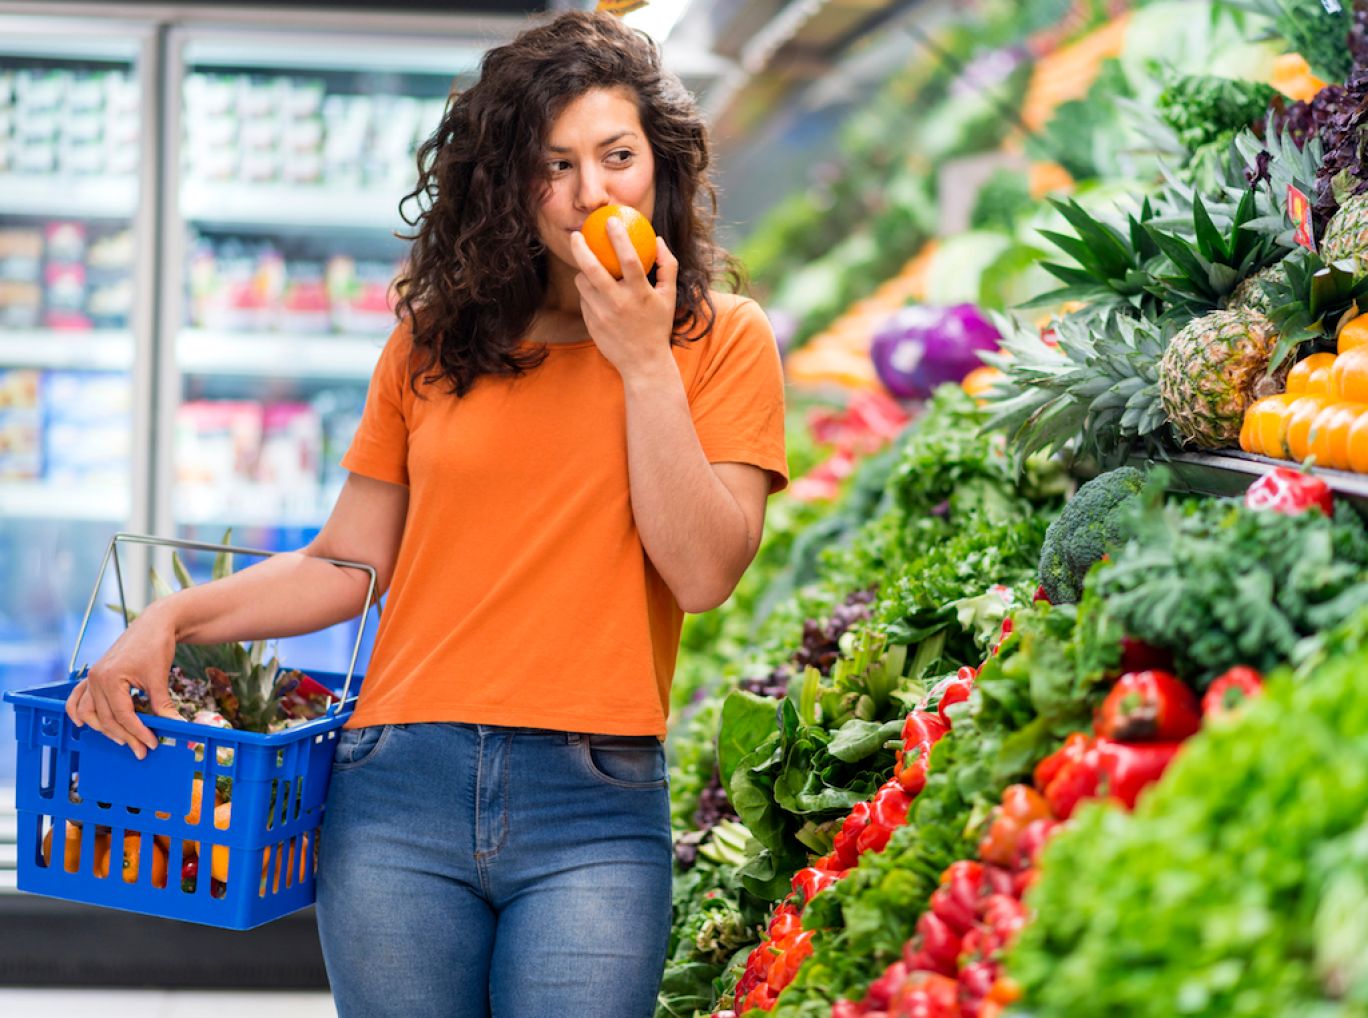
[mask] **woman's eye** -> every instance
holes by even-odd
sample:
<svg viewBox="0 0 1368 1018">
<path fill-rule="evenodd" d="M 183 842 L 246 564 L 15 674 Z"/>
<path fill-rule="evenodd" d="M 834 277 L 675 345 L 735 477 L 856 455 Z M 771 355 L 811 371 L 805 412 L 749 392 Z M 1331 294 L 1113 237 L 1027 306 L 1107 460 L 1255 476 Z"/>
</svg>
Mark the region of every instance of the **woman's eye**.
<svg viewBox="0 0 1368 1018">
<path fill-rule="evenodd" d="M 553 160 L 548 165 L 549 170 L 554 173 L 558 172 L 562 172 L 569 169 L 569 163 L 564 160 Z"/>
<path fill-rule="evenodd" d="M 629 150 L 619 150 L 612 153 L 608 157 L 610 161 L 614 161 L 620 164 L 624 164 L 628 162 L 632 159 L 633 153 Z"/>
</svg>

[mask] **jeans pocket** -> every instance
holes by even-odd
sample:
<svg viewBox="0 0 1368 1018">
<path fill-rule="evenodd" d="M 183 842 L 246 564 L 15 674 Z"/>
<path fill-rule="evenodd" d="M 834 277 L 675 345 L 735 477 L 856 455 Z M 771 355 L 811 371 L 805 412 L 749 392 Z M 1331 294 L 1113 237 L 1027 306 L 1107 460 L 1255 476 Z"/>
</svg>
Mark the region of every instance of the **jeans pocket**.
<svg viewBox="0 0 1368 1018">
<path fill-rule="evenodd" d="M 638 789 L 663 789 L 668 781 L 664 746 L 653 736 L 630 736 L 586 735 L 581 740 L 582 758 L 589 773 L 597 781 L 618 787 Z"/>
<path fill-rule="evenodd" d="M 380 725 L 354 729 L 344 729 L 339 736 L 335 751 L 333 766 L 334 771 L 353 769 L 374 758 L 387 739 L 394 726 L 388 725 Z"/>
</svg>

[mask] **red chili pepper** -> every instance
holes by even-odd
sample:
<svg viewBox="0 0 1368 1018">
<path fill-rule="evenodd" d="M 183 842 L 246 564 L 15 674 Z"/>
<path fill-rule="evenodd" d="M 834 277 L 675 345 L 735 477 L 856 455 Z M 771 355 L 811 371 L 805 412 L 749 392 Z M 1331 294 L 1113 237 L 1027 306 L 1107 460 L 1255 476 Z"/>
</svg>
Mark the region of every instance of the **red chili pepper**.
<svg viewBox="0 0 1368 1018">
<path fill-rule="evenodd" d="M 1201 725 L 1198 701 L 1192 691 L 1184 682 L 1168 672 L 1150 670 L 1123 675 L 1111 690 L 1096 714 L 1095 729 L 1098 735 L 1113 740 L 1128 742 L 1166 742 L 1179 741 L 1195 733 Z"/>
<path fill-rule="evenodd" d="M 1129 809 L 1133 808 L 1141 791 L 1150 784 L 1158 780 L 1181 747 L 1181 743 L 1162 743 L 1128 744 L 1099 739 L 1096 746 L 1098 771 L 1103 779 L 1101 787 L 1104 793 L 1116 798 Z"/>
<path fill-rule="evenodd" d="M 870 803 L 862 801 L 856 804 L 846 818 L 834 839 L 834 852 L 844 866 L 850 868 L 856 865 L 860 854 L 857 845 L 860 834 L 868 827 L 870 820 Z"/>
<path fill-rule="evenodd" d="M 792 879 L 791 886 L 801 897 L 804 906 L 812 900 L 817 894 L 836 883 L 840 879 L 839 874 L 813 867 L 808 867 L 798 871 Z"/>
<path fill-rule="evenodd" d="M 1245 493 L 1245 506 L 1255 510 L 1269 510 L 1295 516 L 1311 508 L 1319 508 L 1328 518 L 1334 515 L 1333 493 L 1325 481 L 1299 471 L 1277 466 L 1252 483 Z"/>
<path fill-rule="evenodd" d="M 1223 717 L 1230 714 L 1247 699 L 1262 696 L 1263 688 L 1262 679 L 1257 671 L 1246 666 L 1236 666 L 1215 679 L 1209 687 L 1202 701 L 1202 713 L 1208 717 Z"/>
<path fill-rule="evenodd" d="M 193 893 L 197 888 L 198 861 L 196 857 L 185 858 L 182 868 L 181 881 L 182 890 L 187 893 Z"/>
</svg>

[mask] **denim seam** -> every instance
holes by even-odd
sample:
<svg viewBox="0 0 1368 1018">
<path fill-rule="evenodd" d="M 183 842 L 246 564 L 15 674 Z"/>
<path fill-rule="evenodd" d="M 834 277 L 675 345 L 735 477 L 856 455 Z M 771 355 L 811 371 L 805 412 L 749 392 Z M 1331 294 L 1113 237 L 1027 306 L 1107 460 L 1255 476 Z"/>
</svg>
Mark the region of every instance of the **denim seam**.
<svg viewBox="0 0 1368 1018">
<path fill-rule="evenodd" d="M 371 761 L 381 752 L 388 740 L 395 726 L 389 724 L 380 726 L 381 730 L 372 746 L 360 760 L 341 761 L 334 757 L 333 770 L 344 772 L 362 767 Z"/>
<path fill-rule="evenodd" d="M 484 758 L 484 735 L 480 736 L 476 781 L 476 800 L 475 823 L 476 845 L 475 859 L 480 866 L 482 881 L 485 874 L 483 862 L 494 858 L 504 848 L 507 839 L 509 824 L 508 811 L 512 746 L 512 735 L 507 733 L 501 736 L 503 744 L 503 761 L 502 772 L 499 778 L 501 785 L 501 825 L 494 846 L 486 851 L 480 851 L 481 830 L 480 821 L 480 809 Z"/>
</svg>

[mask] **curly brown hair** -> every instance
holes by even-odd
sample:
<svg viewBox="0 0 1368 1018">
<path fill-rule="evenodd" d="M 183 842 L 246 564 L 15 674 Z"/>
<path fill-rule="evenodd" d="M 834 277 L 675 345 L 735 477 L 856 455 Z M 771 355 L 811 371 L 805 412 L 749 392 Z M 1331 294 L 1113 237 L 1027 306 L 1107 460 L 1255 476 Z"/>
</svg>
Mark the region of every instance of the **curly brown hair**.
<svg viewBox="0 0 1368 1018">
<path fill-rule="evenodd" d="M 484 54 L 477 83 L 449 98 L 440 126 L 418 149 L 419 182 L 400 204 L 417 203 L 419 212 L 404 221 L 414 228 L 406 272 L 396 281 L 401 316 L 412 323 L 415 357 L 410 384 L 444 382 L 460 397 L 483 375 L 519 375 L 544 361 L 547 350 L 517 350 L 543 301 L 548 281 L 547 253 L 536 228 L 536 207 L 548 174 L 543 147 L 552 123 L 570 102 L 592 89 L 625 87 L 635 95 L 641 121 L 654 156 L 656 200 L 652 225 L 668 242 L 679 263 L 673 344 L 698 339 L 712 330 L 716 311 L 708 288 L 720 271 L 739 285 L 736 263 L 713 242 L 716 191 L 707 174 L 710 158 L 706 128 L 695 103 L 676 76 L 663 70 L 655 43 L 610 15 L 570 11 Z"/>
</svg>

